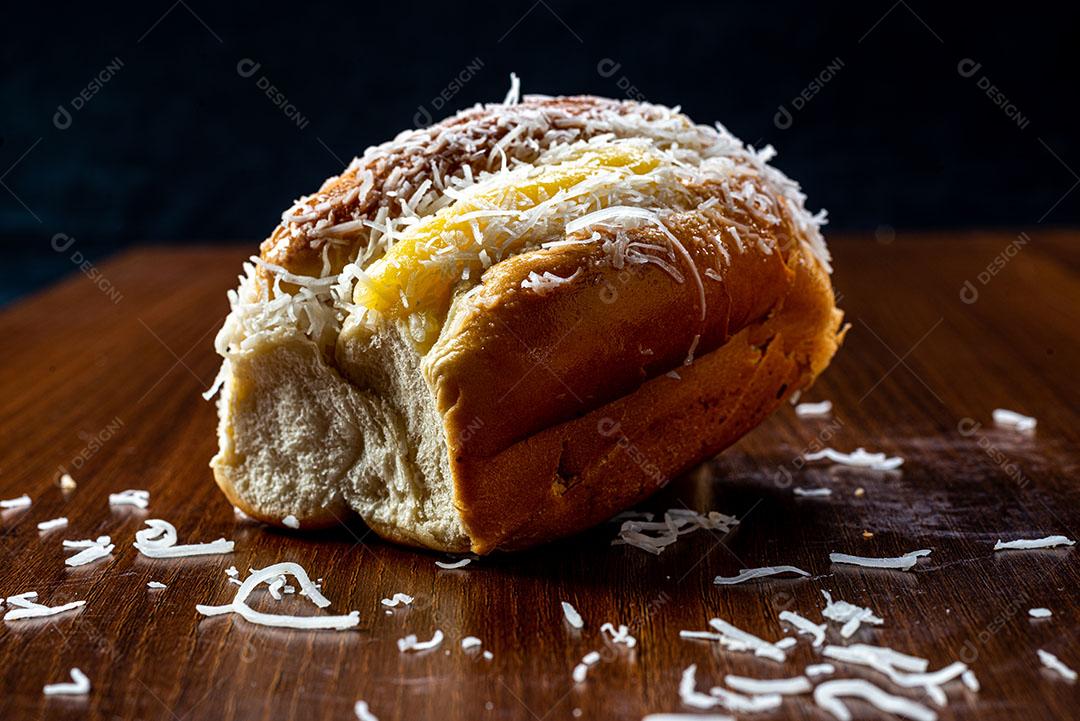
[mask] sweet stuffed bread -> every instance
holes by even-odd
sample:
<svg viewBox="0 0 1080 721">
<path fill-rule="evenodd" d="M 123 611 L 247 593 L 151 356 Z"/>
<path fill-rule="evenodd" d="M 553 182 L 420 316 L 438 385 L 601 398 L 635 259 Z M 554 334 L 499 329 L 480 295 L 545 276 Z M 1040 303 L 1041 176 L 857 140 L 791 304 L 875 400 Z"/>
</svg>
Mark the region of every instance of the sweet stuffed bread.
<svg viewBox="0 0 1080 721">
<path fill-rule="evenodd" d="M 371 149 L 288 210 L 230 296 L 232 310 L 216 340 L 224 361 L 219 378 L 219 452 L 211 462 L 217 483 L 237 508 L 268 523 L 314 528 L 333 524 L 355 511 L 380 535 L 400 542 L 449 551 L 519 549 L 582 530 L 645 498 L 672 478 L 731 445 L 824 369 L 842 339 L 819 217 L 808 214 L 798 185 L 767 164 L 772 152 L 749 149 L 721 127 L 705 127 L 664 106 L 589 97 L 517 97 L 516 88 L 504 103 L 479 106 Z"/>
</svg>

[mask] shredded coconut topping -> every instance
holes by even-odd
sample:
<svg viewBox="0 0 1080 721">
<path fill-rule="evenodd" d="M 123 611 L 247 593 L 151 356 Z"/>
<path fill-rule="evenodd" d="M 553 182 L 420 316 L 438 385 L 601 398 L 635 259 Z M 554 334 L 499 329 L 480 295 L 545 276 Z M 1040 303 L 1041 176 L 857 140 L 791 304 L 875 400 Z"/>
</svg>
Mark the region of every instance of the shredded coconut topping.
<svg viewBox="0 0 1080 721">
<path fill-rule="evenodd" d="M 557 288 L 570 282 L 580 274 L 583 269 L 579 268 L 567 277 L 562 277 L 547 271 L 538 274 L 534 271 L 530 271 L 526 279 L 521 282 L 521 289 L 530 290 L 540 296 L 546 296 Z"/>
<path fill-rule="evenodd" d="M 631 263 L 654 264 L 682 283 L 689 274 L 697 287 L 700 314 L 706 312 L 702 281 L 691 254 L 667 228 L 667 215 L 691 211 L 726 232 L 716 234 L 709 245 L 716 267 L 705 271 L 709 278 L 719 277 L 732 256 L 754 245 L 769 254 L 775 250 L 775 237 L 792 238 L 829 271 L 829 258 L 820 231 L 827 214 L 809 214 L 799 185 L 768 164 L 776 151 L 747 147 L 722 126 L 697 125 L 676 109 L 645 103 L 587 98 L 520 97 L 516 76 L 504 103 L 476 107 L 436 125 L 403 133 L 392 141 L 369 149 L 338 177 L 329 179 L 317 193 L 299 199 L 282 216 L 282 223 L 268 240 L 266 259 L 254 257 L 229 298 L 232 311 L 216 342 L 223 357 L 249 346 L 259 336 L 281 331 L 305 334 L 325 349 L 333 342 L 346 316 L 366 310 L 353 302 L 353 286 L 363 287 L 372 265 L 430 225 L 432 217 L 453 218 L 453 226 L 418 239 L 433 252 L 424 261 L 439 277 L 476 283 L 481 269 L 586 226 L 570 225 L 600 211 L 624 209 L 588 222 L 604 221 L 610 232 L 567 240 L 600 244 L 613 267 Z M 598 165 L 578 182 L 544 190 L 525 201 L 520 184 L 557 166 L 611 150 L 628 150 L 648 159 L 633 173 L 624 165 Z M 292 248 L 322 262 L 319 275 L 298 275 L 277 264 Z M 631 239 L 625 232 L 625 221 L 651 226 L 660 243 Z M 543 273 L 525 282 L 536 292 L 546 292 L 565 279 Z M 228 373 L 221 373 L 207 396 L 212 396 Z"/>
</svg>

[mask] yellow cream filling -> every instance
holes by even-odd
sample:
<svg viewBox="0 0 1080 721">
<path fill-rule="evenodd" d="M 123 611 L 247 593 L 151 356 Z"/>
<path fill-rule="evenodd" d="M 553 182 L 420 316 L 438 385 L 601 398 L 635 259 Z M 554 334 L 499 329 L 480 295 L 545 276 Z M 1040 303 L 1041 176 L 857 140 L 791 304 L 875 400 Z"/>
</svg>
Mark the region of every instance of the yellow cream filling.
<svg viewBox="0 0 1080 721">
<path fill-rule="evenodd" d="M 542 167 L 520 168 L 479 182 L 463 190 L 453 204 L 405 228 L 385 255 L 366 269 L 367 279 L 357 285 L 353 302 L 379 313 L 384 319 L 399 320 L 418 313 L 422 317 L 410 319 L 436 331 L 446 314 L 455 284 L 463 277 L 478 279 L 486 266 L 519 249 L 537 232 L 551 233 L 550 218 L 539 218 L 532 226 L 530 210 L 562 216 L 560 226 L 576 217 L 605 206 L 604 196 L 633 176 L 642 176 L 658 168 L 662 159 L 641 144 L 616 143 L 587 147 L 562 162 Z M 545 203 L 555 206 L 572 199 L 574 213 L 538 207 Z M 596 183 L 601 174 L 610 180 Z"/>
</svg>

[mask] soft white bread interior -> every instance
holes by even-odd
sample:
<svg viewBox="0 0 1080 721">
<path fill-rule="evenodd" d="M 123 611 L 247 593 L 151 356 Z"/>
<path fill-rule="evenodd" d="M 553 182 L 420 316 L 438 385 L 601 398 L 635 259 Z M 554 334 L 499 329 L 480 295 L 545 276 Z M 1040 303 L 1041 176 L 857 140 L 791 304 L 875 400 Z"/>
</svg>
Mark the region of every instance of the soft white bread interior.
<svg viewBox="0 0 1080 721">
<path fill-rule="evenodd" d="M 396 377 L 368 378 L 362 387 L 345 381 L 306 336 L 283 333 L 259 338 L 246 349 L 230 354 L 228 374 L 219 399 L 219 452 L 212 462 L 218 482 L 233 504 L 249 515 L 278 525 L 290 514 L 308 529 L 345 521 L 354 510 L 378 533 L 395 540 L 429 547 L 464 549 L 469 545 L 455 508 L 441 421 L 417 365 L 416 352 L 403 338 L 384 338 L 378 352 Z"/>
<path fill-rule="evenodd" d="M 330 525 L 355 512 L 386 539 L 438 549 L 482 552 L 531 546 L 602 521 L 734 442 L 825 368 L 842 338 L 818 216 L 807 213 L 798 186 L 766 163 L 772 153 L 749 150 L 723 129 L 701 126 L 663 106 L 589 98 L 517 98 L 515 89 L 505 103 L 481 106 L 368 151 L 315 194 L 297 201 L 245 271 L 216 346 L 225 359 L 219 377 L 219 452 L 211 463 L 218 484 L 234 505 L 251 516 L 279 525 L 290 515 L 305 529 Z"/>
</svg>

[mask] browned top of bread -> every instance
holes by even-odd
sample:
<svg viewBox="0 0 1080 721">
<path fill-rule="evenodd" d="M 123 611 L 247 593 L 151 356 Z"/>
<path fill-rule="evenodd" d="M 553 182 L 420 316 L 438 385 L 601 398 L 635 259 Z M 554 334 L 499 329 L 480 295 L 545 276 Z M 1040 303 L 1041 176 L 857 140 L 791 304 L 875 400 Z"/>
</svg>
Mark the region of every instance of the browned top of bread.
<svg viewBox="0 0 1080 721">
<path fill-rule="evenodd" d="M 298 201 L 282 215 L 282 221 L 261 245 L 261 258 L 296 274 L 318 276 L 323 274 L 325 251 L 330 273 L 337 273 L 365 248 L 372 229 L 362 223 L 374 221 L 382 208 L 390 219 L 402 216 L 401 203 L 429 181 L 437 190 L 448 178 L 493 171 L 509 160 L 532 162 L 554 143 L 566 143 L 608 132 L 621 133 L 604 120 L 614 116 L 636 113 L 648 118 L 659 116 L 661 110 L 648 104 L 587 96 L 558 97 L 526 96 L 520 103 L 479 105 L 426 128 L 405 131 L 386 143 L 370 147 L 340 175 L 328 178 L 317 192 Z"/>
</svg>

